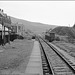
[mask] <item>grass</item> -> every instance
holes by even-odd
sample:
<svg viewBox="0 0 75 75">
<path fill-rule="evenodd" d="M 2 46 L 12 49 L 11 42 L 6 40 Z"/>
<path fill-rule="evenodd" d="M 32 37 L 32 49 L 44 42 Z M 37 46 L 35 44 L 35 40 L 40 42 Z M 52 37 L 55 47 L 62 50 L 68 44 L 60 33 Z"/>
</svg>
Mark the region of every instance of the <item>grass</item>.
<svg viewBox="0 0 75 75">
<path fill-rule="evenodd" d="M 12 70 L 10 71 L 15 70 L 16 70 L 24 72 L 28 62 L 29 58 L 30 55 L 33 47 L 33 42 L 30 40 L 15 40 L 11 45 L 6 45 L 4 48 L 3 47 L 4 51 L 0 53 L 0 71 L 4 72 L 2 71 L 5 70 Z"/>
<path fill-rule="evenodd" d="M 56 42 L 55 45 L 59 47 L 61 49 L 62 49 L 72 56 L 75 57 L 75 45 L 74 45 L 70 43 L 60 42 Z"/>
</svg>

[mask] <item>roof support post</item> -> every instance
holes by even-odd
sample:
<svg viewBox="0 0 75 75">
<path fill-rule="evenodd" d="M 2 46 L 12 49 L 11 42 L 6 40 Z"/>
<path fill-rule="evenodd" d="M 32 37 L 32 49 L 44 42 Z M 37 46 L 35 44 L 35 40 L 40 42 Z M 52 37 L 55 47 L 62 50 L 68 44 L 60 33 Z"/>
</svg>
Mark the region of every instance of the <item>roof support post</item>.
<svg viewBox="0 0 75 75">
<path fill-rule="evenodd" d="M 8 42 L 10 45 L 10 32 L 8 27 Z"/>
</svg>

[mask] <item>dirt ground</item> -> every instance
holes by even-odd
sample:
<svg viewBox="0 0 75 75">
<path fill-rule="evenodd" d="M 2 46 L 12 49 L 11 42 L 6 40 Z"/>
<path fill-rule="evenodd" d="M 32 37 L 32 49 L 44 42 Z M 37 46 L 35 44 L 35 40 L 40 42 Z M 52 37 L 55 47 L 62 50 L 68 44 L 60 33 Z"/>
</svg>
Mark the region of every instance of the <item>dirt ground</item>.
<svg viewBox="0 0 75 75">
<path fill-rule="evenodd" d="M 25 40 L 14 40 L 14 42 L 11 42 L 10 46 L 9 44 L 6 44 L 4 47 L 0 46 L 0 75 L 14 75 L 15 73 L 19 75 L 20 73 L 24 73 L 28 62 L 29 61 L 29 57 L 31 53 L 33 46 L 33 41 L 24 39 Z"/>
</svg>

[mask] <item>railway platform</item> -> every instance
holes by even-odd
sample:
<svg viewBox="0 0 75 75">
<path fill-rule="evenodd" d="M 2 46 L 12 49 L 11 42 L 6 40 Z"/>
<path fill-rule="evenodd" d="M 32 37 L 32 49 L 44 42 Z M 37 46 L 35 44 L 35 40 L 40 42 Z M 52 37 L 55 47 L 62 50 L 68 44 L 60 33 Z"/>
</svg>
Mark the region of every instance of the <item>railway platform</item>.
<svg viewBox="0 0 75 75">
<path fill-rule="evenodd" d="M 34 40 L 34 44 L 32 52 L 28 63 L 27 67 L 25 71 L 25 75 L 43 75 L 42 65 L 41 54 L 39 44 L 39 42 Z"/>
</svg>

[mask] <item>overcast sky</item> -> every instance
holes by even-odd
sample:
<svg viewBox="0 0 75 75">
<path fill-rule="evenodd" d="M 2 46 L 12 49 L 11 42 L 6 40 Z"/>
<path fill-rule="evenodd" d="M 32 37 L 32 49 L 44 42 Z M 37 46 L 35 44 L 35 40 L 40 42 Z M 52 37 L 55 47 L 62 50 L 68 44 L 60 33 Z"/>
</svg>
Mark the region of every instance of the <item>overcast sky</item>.
<svg viewBox="0 0 75 75">
<path fill-rule="evenodd" d="M 35 22 L 41 22 L 42 23 L 55 25 L 59 25 L 63 26 L 63 25 L 65 26 L 69 26 L 70 23 L 70 27 L 71 25 L 72 27 L 75 22 L 75 1 L 0 1 L 0 8 L 4 10 L 4 12 L 8 14 L 10 16 L 11 16 L 22 19 Z"/>
</svg>

